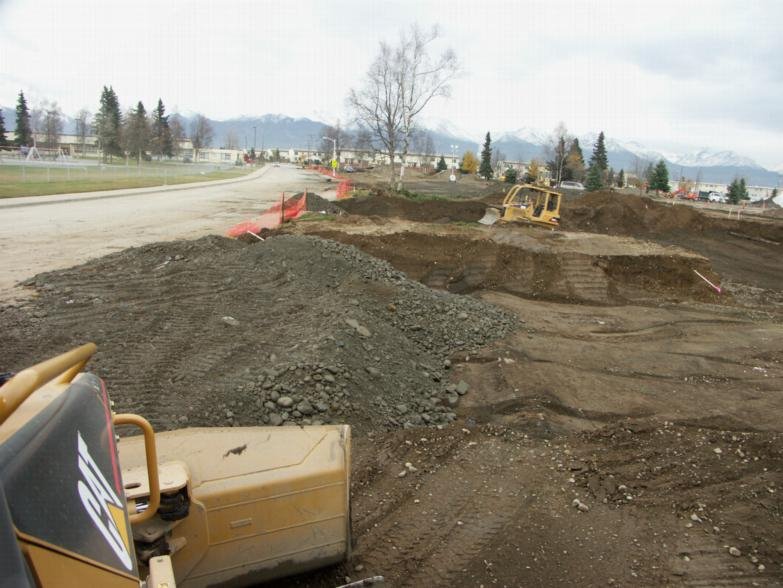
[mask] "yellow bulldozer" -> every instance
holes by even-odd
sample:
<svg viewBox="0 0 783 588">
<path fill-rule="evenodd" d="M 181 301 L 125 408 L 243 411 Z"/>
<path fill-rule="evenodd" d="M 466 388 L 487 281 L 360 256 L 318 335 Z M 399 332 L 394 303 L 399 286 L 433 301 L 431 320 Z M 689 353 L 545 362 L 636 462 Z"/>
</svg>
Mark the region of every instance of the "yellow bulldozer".
<svg viewBox="0 0 783 588">
<path fill-rule="evenodd" d="M 515 184 L 507 193 L 500 208 L 491 207 L 487 209 L 484 216 L 478 222 L 487 225 L 492 225 L 499 221 L 508 222 L 528 222 L 538 225 L 554 228 L 559 227 L 560 219 L 560 206 L 562 198 L 561 193 L 539 186 L 531 184 Z"/>
<path fill-rule="evenodd" d="M 114 414 L 103 380 L 82 370 L 97 348 L 90 343 L 15 374 L 0 387 L 0 585 L 5 586 L 166 588 L 223 585 L 246 586 L 339 562 L 349 557 L 351 546 L 349 480 L 351 447 L 350 427 L 343 425 L 294 427 L 194 428 L 155 433 L 147 420 L 135 414 Z M 138 427 L 142 435 L 117 437 L 115 428 Z"/>
</svg>

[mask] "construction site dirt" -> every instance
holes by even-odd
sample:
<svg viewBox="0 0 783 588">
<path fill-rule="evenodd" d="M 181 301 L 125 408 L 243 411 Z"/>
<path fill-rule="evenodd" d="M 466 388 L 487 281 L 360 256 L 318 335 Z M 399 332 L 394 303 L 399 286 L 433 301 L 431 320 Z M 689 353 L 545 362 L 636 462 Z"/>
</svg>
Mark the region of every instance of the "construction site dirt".
<svg viewBox="0 0 783 588">
<path fill-rule="evenodd" d="M 142 413 L 159 429 L 220 425 L 303 425 L 319 422 L 347 422 L 355 428 L 352 477 L 354 552 L 351 562 L 278 584 L 325 587 L 382 574 L 390 586 L 499 586 L 780 585 L 783 581 L 783 364 L 783 220 L 731 220 L 634 196 L 600 193 L 565 201 L 560 231 L 515 224 L 477 225 L 491 194 L 476 200 L 409 200 L 383 194 L 336 203 L 348 214 L 309 218 L 265 233 L 266 240 L 213 237 L 130 248 L 69 269 L 41 274 L 25 283 L 36 295 L 0 308 L 5 342 L 0 353 L 0 369 L 17 369 L 88 339 L 100 345 L 91 369 L 105 379 L 118 410 Z"/>
</svg>

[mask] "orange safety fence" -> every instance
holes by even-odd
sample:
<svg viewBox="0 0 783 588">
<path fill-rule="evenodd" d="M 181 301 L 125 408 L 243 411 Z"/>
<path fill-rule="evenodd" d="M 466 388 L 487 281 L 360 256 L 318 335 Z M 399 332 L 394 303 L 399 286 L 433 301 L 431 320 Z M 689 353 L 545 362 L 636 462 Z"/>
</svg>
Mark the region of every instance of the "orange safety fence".
<svg viewBox="0 0 783 588">
<path fill-rule="evenodd" d="M 352 181 L 346 177 L 338 174 L 334 174 L 332 170 L 322 166 L 311 166 L 312 169 L 324 175 L 340 181 L 337 187 L 337 199 L 339 200 L 351 197 L 351 193 L 353 188 Z"/>
<path fill-rule="evenodd" d="M 295 219 L 302 215 L 306 210 L 306 194 L 298 198 L 286 200 L 281 196 L 281 202 L 276 203 L 264 211 L 257 219 L 242 222 L 232 227 L 228 230 L 227 235 L 234 238 L 238 237 L 248 232 L 254 233 L 258 233 L 263 229 L 274 229 L 280 227 L 283 222 Z"/>
</svg>

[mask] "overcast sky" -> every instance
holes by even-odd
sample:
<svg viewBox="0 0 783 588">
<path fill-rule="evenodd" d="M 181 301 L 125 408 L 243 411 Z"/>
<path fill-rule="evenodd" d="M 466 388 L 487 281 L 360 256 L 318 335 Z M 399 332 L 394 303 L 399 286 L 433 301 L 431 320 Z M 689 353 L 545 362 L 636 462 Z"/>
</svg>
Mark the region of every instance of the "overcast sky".
<svg viewBox="0 0 783 588">
<path fill-rule="evenodd" d="M 170 111 L 199 112 L 216 119 L 275 113 L 314 118 L 331 123 L 348 120 L 345 104 L 347 89 L 359 85 L 382 40 L 394 41 L 400 29 L 415 22 L 442 27 L 442 48 L 453 47 L 464 68 L 464 75 L 453 85 L 452 98 L 431 105 L 427 117 L 446 120 L 477 137 L 490 130 L 496 135 L 526 126 L 549 132 L 561 120 L 576 134 L 604 130 L 609 137 L 640 142 L 651 148 L 682 151 L 705 146 L 736 151 L 770 167 L 783 165 L 783 1 L 624 0 L 620 1 L 585 0 L 404 2 L 356 1 L 227 2 L 144 0 L 122 3 L 110 1 L 0 0 L 0 104 L 12 107 L 21 88 L 33 106 L 43 99 L 56 100 L 69 115 L 84 107 L 95 112 L 103 84 L 113 85 L 125 110 L 141 99 L 149 109 L 161 97 Z"/>
</svg>

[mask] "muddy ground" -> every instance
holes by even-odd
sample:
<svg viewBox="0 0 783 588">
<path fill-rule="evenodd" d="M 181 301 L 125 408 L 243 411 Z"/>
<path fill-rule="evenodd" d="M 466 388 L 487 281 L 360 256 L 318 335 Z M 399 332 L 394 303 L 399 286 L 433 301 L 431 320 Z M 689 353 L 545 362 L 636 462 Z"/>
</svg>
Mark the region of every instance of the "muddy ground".
<svg viewBox="0 0 783 588">
<path fill-rule="evenodd" d="M 651 203 L 593 195 L 567 202 L 562 214 L 567 231 L 552 232 L 526 226 L 482 227 L 472 222 L 484 203 L 436 201 L 427 204 L 369 199 L 342 205 L 350 214 L 326 221 L 293 224 L 255 244 L 214 238 L 128 249 L 69 270 L 41 275 L 29 282 L 37 298 L 1 309 L 0 320 L 7 342 L 0 354 L 0 367 L 12 370 L 90 337 L 101 346 L 92 368 L 105 377 L 122 410 L 136 410 L 159 426 L 349 422 L 355 426 L 353 481 L 354 558 L 350 563 L 278 584 L 328 587 L 380 573 L 391 586 L 496 586 L 780 585 L 783 580 L 783 532 L 781 414 L 783 407 L 783 271 L 780 257 L 783 223 L 725 223 Z M 694 269 L 724 289 L 719 295 L 696 276 Z"/>
</svg>

